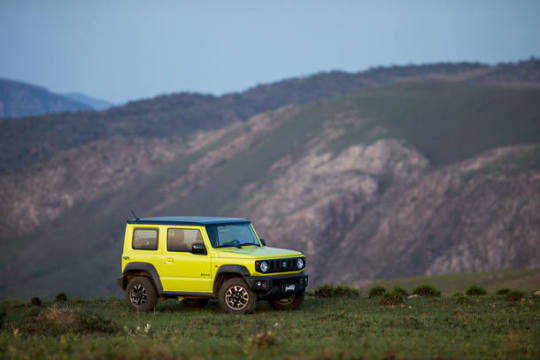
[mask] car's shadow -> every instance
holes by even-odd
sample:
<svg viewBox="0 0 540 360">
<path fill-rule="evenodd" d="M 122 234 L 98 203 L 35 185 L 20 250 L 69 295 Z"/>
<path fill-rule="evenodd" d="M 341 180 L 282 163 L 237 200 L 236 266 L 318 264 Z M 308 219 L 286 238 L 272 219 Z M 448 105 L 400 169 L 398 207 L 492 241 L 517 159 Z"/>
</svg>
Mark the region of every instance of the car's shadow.
<svg viewBox="0 0 540 360">
<path fill-rule="evenodd" d="M 183 312 L 187 313 L 196 312 L 224 313 L 217 299 L 211 299 L 206 307 L 200 308 L 194 308 L 183 305 L 181 301 L 174 299 L 170 299 L 163 301 L 159 301 L 155 311 L 162 312 L 172 312 L 170 313 Z M 258 300 L 255 312 L 256 313 L 276 312 L 277 310 L 273 309 L 267 301 L 263 300 Z M 299 310 L 308 310 L 321 305 L 318 299 L 307 297 Z"/>
</svg>

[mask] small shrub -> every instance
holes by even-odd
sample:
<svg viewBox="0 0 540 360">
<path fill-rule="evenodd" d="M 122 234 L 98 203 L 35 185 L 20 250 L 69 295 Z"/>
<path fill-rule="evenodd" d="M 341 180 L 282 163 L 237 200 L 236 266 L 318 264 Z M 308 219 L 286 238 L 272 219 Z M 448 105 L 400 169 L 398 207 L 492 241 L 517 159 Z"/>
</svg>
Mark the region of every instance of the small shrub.
<svg viewBox="0 0 540 360">
<path fill-rule="evenodd" d="M 40 298 L 38 297 L 32 297 L 30 300 L 30 304 L 33 306 L 41 306 L 42 304 L 42 302 Z"/>
<path fill-rule="evenodd" d="M 326 285 L 322 285 L 315 289 L 314 295 L 321 298 L 338 297 L 354 297 L 359 296 L 359 292 L 357 289 L 347 286 L 342 285 L 338 286 L 328 284 L 324 284 Z"/>
<path fill-rule="evenodd" d="M 65 292 L 59 292 L 56 296 L 55 301 L 58 302 L 66 302 L 68 300 Z"/>
<path fill-rule="evenodd" d="M 456 297 L 456 304 L 460 305 L 464 305 L 470 303 L 470 300 L 465 296 L 463 295 L 461 295 Z"/>
<path fill-rule="evenodd" d="M 381 286 L 375 286 L 369 289 L 369 298 L 377 297 L 379 296 L 383 296 L 386 292 L 386 291 L 385 287 Z"/>
<path fill-rule="evenodd" d="M 385 293 L 382 297 L 380 304 L 385 305 L 395 305 L 402 304 L 403 302 L 403 296 L 400 294 L 392 292 L 393 293 Z"/>
<path fill-rule="evenodd" d="M 442 294 L 439 290 L 432 286 L 428 284 L 424 284 L 417 287 L 413 290 L 413 294 L 415 294 L 421 296 L 430 297 L 439 296 Z"/>
<path fill-rule="evenodd" d="M 338 297 L 359 297 L 359 290 L 348 286 L 341 285 L 334 288 L 334 295 Z"/>
<path fill-rule="evenodd" d="M 479 296 L 486 295 L 487 293 L 487 291 L 483 288 L 479 286 L 475 285 L 471 285 L 466 291 L 466 295 L 471 296 Z"/>
<path fill-rule="evenodd" d="M 315 289 L 314 294 L 316 297 L 325 298 L 332 297 L 333 295 L 333 286 L 328 284 L 325 284 L 320 286 Z"/>
<path fill-rule="evenodd" d="M 398 294 L 402 296 L 403 297 L 407 297 L 409 294 L 406 289 L 405 289 L 401 287 L 394 287 L 391 292 L 392 293 Z"/>
<path fill-rule="evenodd" d="M 525 294 L 523 291 L 520 291 L 514 290 L 509 292 L 505 295 L 505 299 L 508 301 L 519 301 L 524 298 Z"/>
<path fill-rule="evenodd" d="M 508 288 L 501 288 L 503 289 L 498 289 L 496 292 L 496 294 L 500 295 L 504 295 L 508 294 L 511 290 Z"/>
<path fill-rule="evenodd" d="M 260 349 L 268 348 L 276 344 L 277 340 L 275 336 L 273 335 L 272 331 L 265 331 L 256 335 L 250 336 L 248 340 L 248 343 L 250 347 L 252 347 Z"/>
</svg>

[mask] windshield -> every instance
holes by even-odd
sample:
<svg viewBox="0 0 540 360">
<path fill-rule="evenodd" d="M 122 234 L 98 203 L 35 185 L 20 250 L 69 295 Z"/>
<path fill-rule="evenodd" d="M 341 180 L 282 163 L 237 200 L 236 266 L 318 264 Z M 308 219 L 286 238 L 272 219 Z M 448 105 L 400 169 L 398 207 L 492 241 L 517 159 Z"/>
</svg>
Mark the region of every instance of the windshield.
<svg viewBox="0 0 540 360">
<path fill-rule="evenodd" d="M 244 245 L 252 245 L 261 246 L 250 224 L 248 223 L 243 223 L 241 224 L 206 225 L 206 229 L 212 245 L 215 248 L 230 246 L 240 247 Z"/>
</svg>

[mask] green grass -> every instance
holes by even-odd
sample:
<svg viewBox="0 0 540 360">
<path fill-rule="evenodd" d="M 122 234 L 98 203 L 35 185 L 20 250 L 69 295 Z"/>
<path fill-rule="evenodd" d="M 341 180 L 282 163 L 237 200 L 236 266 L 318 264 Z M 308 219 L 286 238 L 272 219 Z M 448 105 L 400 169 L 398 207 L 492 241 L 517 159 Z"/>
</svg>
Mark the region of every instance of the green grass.
<svg viewBox="0 0 540 360">
<path fill-rule="evenodd" d="M 502 288 L 506 288 L 524 290 L 540 290 L 540 267 L 533 269 L 521 269 L 503 270 L 488 272 L 469 273 L 422 276 L 379 281 L 374 284 L 390 288 L 397 286 L 404 288 L 410 292 L 418 285 L 426 283 L 431 285 L 442 291 L 442 295 L 451 295 L 457 292 L 464 292 L 469 286 L 476 285 L 480 286 L 486 289 L 489 293 L 493 293 Z M 363 292 L 367 294 L 368 289 L 363 289 Z"/>
<path fill-rule="evenodd" d="M 534 169 L 538 169 L 540 166 L 540 146 L 536 145 L 517 153 L 511 153 L 509 154 L 488 162 L 483 166 L 476 169 L 467 171 L 462 174 L 464 180 L 467 181 L 479 175 L 498 172 L 504 170 L 506 174 L 510 174 L 517 173 L 521 171 L 530 171 Z"/>
<path fill-rule="evenodd" d="M 10 302 L 1 303 L 7 314 L 4 326 L 0 333 L 0 358 L 11 359 L 73 358 L 78 359 L 121 358 L 127 359 L 138 358 L 156 359 L 189 358 L 261 359 L 290 358 L 320 359 L 357 358 L 377 359 L 388 358 L 413 358 L 418 359 L 441 358 L 540 358 L 540 299 L 529 296 L 525 302 L 507 302 L 503 296 L 490 295 L 482 297 L 474 297 L 466 304 L 458 305 L 453 297 L 405 299 L 404 305 L 382 306 L 379 298 L 355 297 L 321 298 L 307 297 L 302 310 L 282 312 L 272 310 L 266 302 L 259 302 L 255 314 L 243 316 L 225 315 L 214 300 L 204 309 L 185 309 L 178 301 L 170 300 L 160 303 L 155 313 L 139 314 L 129 311 L 122 300 L 111 298 L 86 301 L 69 301 L 61 305 L 46 301 L 41 309 Z M 39 312 L 55 306 L 84 313 L 97 314 L 100 318 L 113 320 L 120 328 L 113 334 L 95 332 L 77 335 L 70 333 L 54 335 L 24 333 L 25 323 Z"/>
</svg>

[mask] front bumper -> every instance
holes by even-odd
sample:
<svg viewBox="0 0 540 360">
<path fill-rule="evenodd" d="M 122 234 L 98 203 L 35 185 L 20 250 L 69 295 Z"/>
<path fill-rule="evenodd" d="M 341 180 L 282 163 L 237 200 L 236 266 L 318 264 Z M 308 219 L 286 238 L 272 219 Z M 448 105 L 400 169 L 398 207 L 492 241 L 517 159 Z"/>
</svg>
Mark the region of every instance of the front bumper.
<svg viewBox="0 0 540 360">
<path fill-rule="evenodd" d="M 287 296 L 304 292 L 308 284 L 308 274 L 303 272 L 298 274 L 263 276 L 252 276 L 244 277 L 249 287 L 257 294 L 259 298 L 265 298 Z"/>
</svg>

